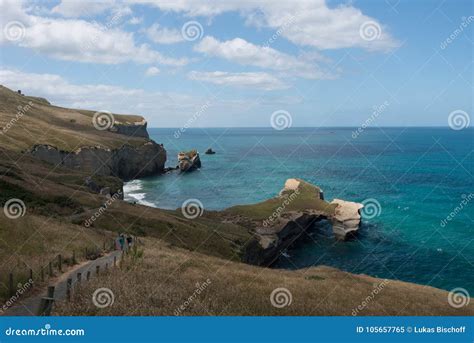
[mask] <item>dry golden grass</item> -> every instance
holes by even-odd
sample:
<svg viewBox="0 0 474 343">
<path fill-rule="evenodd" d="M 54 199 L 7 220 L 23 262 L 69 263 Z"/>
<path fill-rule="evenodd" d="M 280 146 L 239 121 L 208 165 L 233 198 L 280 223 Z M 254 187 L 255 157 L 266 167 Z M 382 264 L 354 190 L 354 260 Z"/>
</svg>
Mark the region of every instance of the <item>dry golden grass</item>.
<svg viewBox="0 0 474 343">
<path fill-rule="evenodd" d="M 58 253 L 62 255 L 64 270 L 72 261 L 73 250 L 75 252 L 76 262 L 85 261 L 85 248 L 89 251 L 101 251 L 105 242 L 109 248 L 114 234 L 104 231 L 93 230 L 59 221 L 56 219 L 29 214 L 16 219 L 7 218 L 1 210 L 0 218 L 0 299 L 8 294 L 8 281 L 9 273 L 14 273 L 15 285 L 19 282 L 25 282 L 29 277 L 29 269 L 33 270 L 35 280 L 39 281 L 41 267 L 45 268 L 45 274 L 47 274 L 47 265 L 52 262 L 56 274 Z"/>
<path fill-rule="evenodd" d="M 155 239 L 146 239 L 144 247 L 144 259 L 140 262 L 132 264 L 128 258 L 121 269 L 115 269 L 107 275 L 84 284 L 71 303 L 60 302 L 55 311 L 55 315 L 117 315 L 121 316 L 134 315 L 176 315 L 178 309 L 184 306 L 179 315 L 352 315 L 354 309 L 364 301 L 383 280 L 361 275 L 355 275 L 324 266 L 296 271 L 275 270 L 256 267 L 191 252 L 178 248 L 170 248 L 167 244 Z M 474 304 L 460 309 L 454 309 L 448 303 L 448 292 L 433 288 L 390 280 L 357 315 L 474 315 Z M 97 288 L 107 287 L 114 293 L 115 299 L 113 305 L 102 309 L 96 307 L 92 301 L 92 295 Z M 270 299 L 271 292 L 278 287 L 284 287 L 292 293 L 292 302 L 289 306 L 278 308 L 272 306 Z M 197 295 L 198 284 L 202 286 L 207 279 L 211 282 Z"/>
<path fill-rule="evenodd" d="M 50 105 L 38 98 L 22 96 L 0 85 L 0 131 L 7 128 L 0 136 L 0 146 L 13 151 L 20 151 L 29 149 L 36 144 L 48 144 L 65 151 L 74 151 L 83 146 L 100 146 L 112 149 L 127 144 L 134 146 L 140 146 L 146 141 L 142 138 L 128 137 L 105 131 L 98 131 L 92 124 L 92 118 L 95 112 L 82 110 L 69 109 Z M 114 114 L 116 121 L 123 123 L 142 121 L 144 117 L 129 115 L 122 115 Z"/>
</svg>

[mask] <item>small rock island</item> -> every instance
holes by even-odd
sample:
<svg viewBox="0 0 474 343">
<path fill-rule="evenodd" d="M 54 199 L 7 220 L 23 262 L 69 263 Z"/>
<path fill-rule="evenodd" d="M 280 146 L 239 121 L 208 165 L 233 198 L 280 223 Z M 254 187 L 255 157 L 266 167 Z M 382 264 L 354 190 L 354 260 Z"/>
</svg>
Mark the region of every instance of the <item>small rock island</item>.
<svg viewBox="0 0 474 343">
<path fill-rule="evenodd" d="M 181 172 L 189 172 L 199 168 L 201 168 L 201 163 L 199 153 L 197 150 L 190 150 L 192 151 L 184 152 L 180 152 L 178 155 L 178 166 Z"/>
</svg>

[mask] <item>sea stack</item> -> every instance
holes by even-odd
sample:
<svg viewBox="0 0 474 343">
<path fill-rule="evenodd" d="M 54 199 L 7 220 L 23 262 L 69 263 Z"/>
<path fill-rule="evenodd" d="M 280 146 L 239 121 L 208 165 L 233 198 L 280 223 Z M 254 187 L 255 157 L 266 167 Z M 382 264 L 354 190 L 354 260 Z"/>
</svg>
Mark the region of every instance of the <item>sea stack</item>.
<svg viewBox="0 0 474 343">
<path fill-rule="evenodd" d="M 188 172 L 192 171 L 201 167 L 201 163 L 198 151 L 196 150 L 190 150 L 192 151 L 184 152 L 180 152 L 178 155 L 178 166 L 181 172 Z"/>
</svg>

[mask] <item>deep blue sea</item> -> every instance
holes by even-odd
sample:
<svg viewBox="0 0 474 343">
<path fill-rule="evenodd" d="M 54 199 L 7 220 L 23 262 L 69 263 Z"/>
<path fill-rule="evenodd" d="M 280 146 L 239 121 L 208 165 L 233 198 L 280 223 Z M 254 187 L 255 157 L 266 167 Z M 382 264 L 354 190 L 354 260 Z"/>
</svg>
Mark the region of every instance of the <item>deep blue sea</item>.
<svg viewBox="0 0 474 343">
<path fill-rule="evenodd" d="M 282 257 L 276 266 L 283 268 L 302 268 L 320 264 L 332 266 L 351 272 L 392 279 L 404 280 L 446 289 L 462 287 L 474 295 L 474 129 L 456 131 L 446 128 L 368 128 L 356 137 L 353 133 L 356 128 L 291 128 L 280 131 L 269 128 L 213 128 L 209 129 L 188 129 L 178 138 L 174 137 L 175 129 L 150 129 L 151 138 L 164 145 L 168 153 L 168 166 L 176 166 L 178 151 L 196 148 L 201 152 L 202 169 L 188 174 L 174 173 L 130 182 L 125 187 L 127 199 L 162 208 L 178 208 L 188 198 L 198 198 L 208 210 L 222 209 L 237 204 L 253 203 L 275 196 L 288 178 L 301 178 L 322 188 L 328 201 L 337 198 L 361 202 L 368 199 L 376 199 L 380 206 L 379 216 L 364 220 L 358 239 L 346 242 L 335 242 L 328 227 L 310 234 L 305 242 L 288 252 L 289 257 Z M 210 146 L 216 151 L 216 155 L 205 155 L 204 150 Z"/>
</svg>

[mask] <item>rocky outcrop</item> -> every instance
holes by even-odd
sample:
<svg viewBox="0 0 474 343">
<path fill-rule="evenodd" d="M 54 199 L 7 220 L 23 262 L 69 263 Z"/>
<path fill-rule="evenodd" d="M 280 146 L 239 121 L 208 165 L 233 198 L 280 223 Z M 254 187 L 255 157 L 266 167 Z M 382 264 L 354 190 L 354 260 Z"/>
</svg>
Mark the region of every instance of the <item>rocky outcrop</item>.
<svg viewBox="0 0 474 343">
<path fill-rule="evenodd" d="M 109 130 L 109 131 L 128 136 L 139 137 L 149 139 L 149 135 L 147 131 L 147 122 L 143 119 L 142 121 L 130 123 L 123 123 L 116 120 L 113 126 Z"/>
<path fill-rule="evenodd" d="M 189 172 L 199 168 L 201 168 L 201 162 L 199 154 L 196 150 L 192 150 L 188 152 L 180 152 L 178 155 L 178 166 L 181 172 Z"/>
<path fill-rule="evenodd" d="M 359 228 L 361 218 L 359 212 L 363 205 L 358 203 L 335 199 L 330 203 L 324 201 L 323 191 L 318 187 L 297 179 L 288 179 L 277 197 L 258 204 L 251 205 L 241 208 L 243 213 L 259 213 L 263 210 L 266 218 L 262 221 L 257 219 L 249 220 L 255 237 L 245 246 L 242 260 L 247 263 L 267 266 L 272 264 L 280 256 L 283 251 L 297 242 L 302 237 L 306 237 L 305 232 L 314 227 L 315 223 L 326 219 L 333 224 L 334 237 L 339 240 L 344 240 L 355 234 Z M 244 222 L 241 215 L 239 221 Z M 268 213 L 269 208 L 272 212 Z"/>
<path fill-rule="evenodd" d="M 359 203 L 346 201 L 338 199 L 334 199 L 331 203 L 337 205 L 334 215 L 330 218 L 332 222 L 333 226 L 333 231 L 336 238 L 340 240 L 344 240 L 349 237 L 353 235 L 358 231 L 361 219 L 360 210 L 365 206 Z"/>
<path fill-rule="evenodd" d="M 82 147 L 72 152 L 63 151 L 49 145 L 36 145 L 27 152 L 35 157 L 55 165 L 59 165 L 93 174 L 102 175 L 109 175 L 116 176 L 124 180 L 127 180 L 154 175 L 163 172 L 166 159 L 166 152 L 163 146 L 152 141 L 148 141 L 141 146 L 137 147 L 125 145 L 117 149 L 107 149 L 99 146 L 93 147 Z"/>
</svg>

